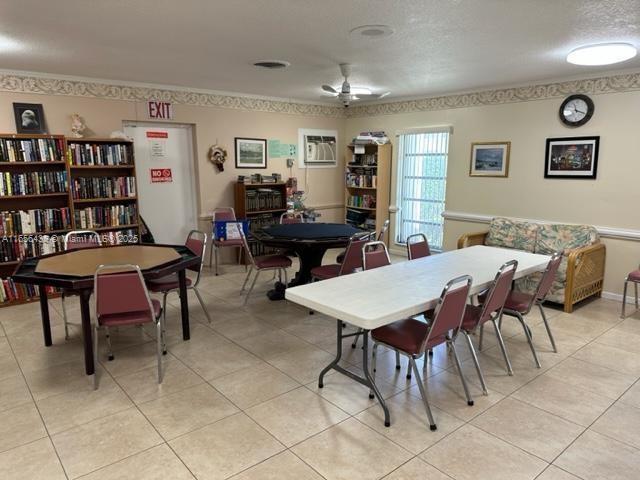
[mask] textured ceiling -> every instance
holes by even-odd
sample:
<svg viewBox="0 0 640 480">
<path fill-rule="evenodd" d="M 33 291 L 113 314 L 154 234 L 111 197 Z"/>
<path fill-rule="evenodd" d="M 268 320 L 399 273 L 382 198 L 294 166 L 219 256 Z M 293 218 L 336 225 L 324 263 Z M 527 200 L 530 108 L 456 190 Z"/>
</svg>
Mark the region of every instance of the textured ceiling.
<svg viewBox="0 0 640 480">
<path fill-rule="evenodd" d="M 391 98 L 424 96 L 604 73 L 607 67 L 577 67 L 564 62 L 567 52 L 579 45 L 608 41 L 626 41 L 640 47 L 640 0 L 225 0 L 3 0 L 0 4 L 0 68 L 197 88 L 312 101 L 332 101 L 322 96 L 321 83 L 340 84 L 339 62 L 353 63 L 352 85 L 368 85 L 376 92 L 391 90 Z M 348 31 L 361 24 L 389 24 L 395 31 L 393 36 L 381 39 L 353 38 Z M 287 70 L 270 71 L 254 68 L 252 62 L 262 59 L 282 59 L 292 63 Z M 640 69 L 640 57 L 609 69 Z"/>
</svg>

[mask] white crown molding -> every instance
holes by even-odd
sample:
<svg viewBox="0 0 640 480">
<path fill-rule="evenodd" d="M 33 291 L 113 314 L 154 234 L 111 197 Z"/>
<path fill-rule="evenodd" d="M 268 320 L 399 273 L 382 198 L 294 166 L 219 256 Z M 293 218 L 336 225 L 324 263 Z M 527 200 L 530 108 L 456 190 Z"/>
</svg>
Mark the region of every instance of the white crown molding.
<svg viewBox="0 0 640 480">
<path fill-rule="evenodd" d="M 384 103 L 379 103 L 353 106 L 346 110 L 347 118 L 366 117 L 449 109 L 532 101 L 563 97 L 573 93 L 596 94 L 614 93 L 640 90 L 640 72 L 635 72 L 595 78 L 563 81 L 542 84 L 447 95 Z"/>
<path fill-rule="evenodd" d="M 345 116 L 343 106 L 315 103 L 279 98 L 255 96 L 226 92 L 130 82 L 115 81 L 25 72 L 11 72 L 0 70 L 0 91 L 18 93 L 61 95 L 136 102 L 140 101 L 155 100 L 167 101 L 177 104 L 277 113 L 341 118 Z"/>
<path fill-rule="evenodd" d="M 632 241 L 640 241 L 640 230 L 636 230 L 602 226 L 594 226 L 602 238 L 608 238 Z M 446 211 L 441 214 L 445 220 L 461 221 L 474 223 L 489 224 L 493 217 L 499 217 L 499 215 L 488 215 L 462 212 Z M 542 224 L 557 223 L 562 223 L 545 220 L 516 218 L 514 217 L 508 217 L 516 220 Z M 561 222 L 564 223 L 572 223 L 570 222 Z"/>
</svg>

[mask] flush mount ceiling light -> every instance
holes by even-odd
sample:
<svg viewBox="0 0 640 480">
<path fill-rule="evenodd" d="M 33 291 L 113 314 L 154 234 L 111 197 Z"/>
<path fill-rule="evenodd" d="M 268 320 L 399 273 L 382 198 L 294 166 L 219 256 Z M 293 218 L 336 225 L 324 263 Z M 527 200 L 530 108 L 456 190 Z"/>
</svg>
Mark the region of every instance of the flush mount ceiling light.
<svg viewBox="0 0 640 480">
<path fill-rule="evenodd" d="M 637 50 L 633 45 L 626 43 L 608 43 L 604 44 L 600 44 L 583 46 L 575 49 L 568 54 L 567 58 L 567 62 L 577 65 L 590 66 L 596 66 L 613 64 L 623 62 L 636 56 Z"/>
<path fill-rule="evenodd" d="M 254 66 L 260 67 L 268 69 L 279 69 L 286 68 L 290 66 L 290 62 L 278 60 L 264 60 L 258 61 L 253 63 Z"/>
<path fill-rule="evenodd" d="M 393 29 L 387 25 L 362 25 L 351 30 L 350 33 L 353 36 L 361 36 L 369 38 L 375 38 L 388 37 L 394 33 Z"/>
</svg>

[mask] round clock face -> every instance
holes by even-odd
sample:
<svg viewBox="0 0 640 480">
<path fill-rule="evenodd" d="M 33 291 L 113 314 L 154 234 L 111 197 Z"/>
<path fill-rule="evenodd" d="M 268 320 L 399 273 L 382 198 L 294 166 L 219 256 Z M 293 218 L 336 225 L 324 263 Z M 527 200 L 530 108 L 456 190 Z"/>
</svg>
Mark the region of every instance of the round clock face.
<svg viewBox="0 0 640 480">
<path fill-rule="evenodd" d="M 592 116 L 594 111 L 594 105 L 592 100 L 585 95 L 573 95 L 564 100 L 561 106 L 559 113 L 561 121 L 568 126 L 577 127 L 586 124 Z"/>
</svg>

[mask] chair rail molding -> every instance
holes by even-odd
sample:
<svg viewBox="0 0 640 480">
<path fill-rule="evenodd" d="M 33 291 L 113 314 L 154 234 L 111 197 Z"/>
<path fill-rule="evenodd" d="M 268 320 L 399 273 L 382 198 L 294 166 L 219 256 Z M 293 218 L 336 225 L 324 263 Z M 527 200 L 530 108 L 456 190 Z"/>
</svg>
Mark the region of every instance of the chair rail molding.
<svg viewBox="0 0 640 480">
<path fill-rule="evenodd" d="M 603 238 L 619 239 L 633 241 L 640 241 L 640 230 L 626 229 L 622 228 L 594 225 L 599 234 Z M 446 211 L 441 214 L 445 220 L 469 222 L 472 223 L 489 224 L 493 217 L 502 217 L 505 215 L 490 215 L 464 212 Z M 516 217 L 506 216 L 515 220 L 537 223 L 547 224 L 556 223 L 566 223 L 570 224 L 575 222 L 565 222 L 545 220 L 520 218 Z"/>
</svg>

